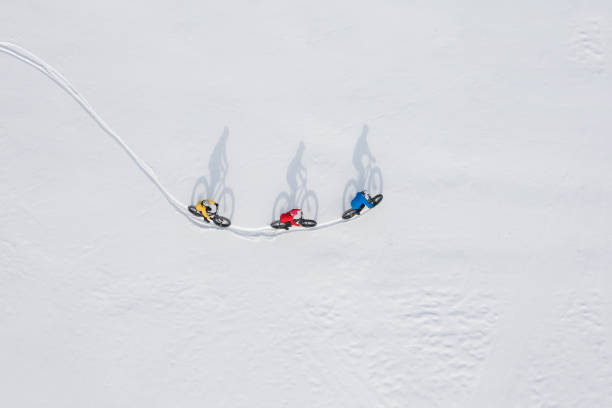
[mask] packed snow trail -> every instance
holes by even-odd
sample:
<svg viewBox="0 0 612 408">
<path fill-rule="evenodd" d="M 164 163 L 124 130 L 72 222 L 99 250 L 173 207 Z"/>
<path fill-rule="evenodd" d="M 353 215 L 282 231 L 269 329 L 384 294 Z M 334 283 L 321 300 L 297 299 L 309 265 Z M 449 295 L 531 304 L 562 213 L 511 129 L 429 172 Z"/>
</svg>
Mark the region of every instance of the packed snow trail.
<svg viewBox="0 0 612 408">
<path fill-rule="evenodd" d="M 266 237 L 273 237 L 290 232 L 317 230 L 328 228 L 341 223 L 348 222 L 349 220 L 338 219 L 319 224 L 315 227 L 305 228 L 294 227 L 288 230 L 282 230 L 274 229 L 269 226 L 257 228 L 248 228 L 233 226 L 222 228 L 207 224 L 193 217 L 187 209 L 188 205 L 183 203 L 170 193 L 162 184 L 152 168 L 133 151 L 124 141 L 96 112 L 87 101 L 72 85 L 64 76 L 49 64 L 29 51 L 17 45 L 7 42 L 0 42 L 0 51 L 10 55 L 30 65 L 43 73 L 73 98 L 98 125 L 102 130 L 114 139 L 155 185 L 177 211 L 184 215 L 193 223 L 203 228 L 224 229 L 228 230 L 239 236 L 247 238 Z"/>
<path fill-rule="evenodd" d="M 105 132 L 115 140 L 143 171 L 166 197 L 171 204 L 180 211 L 185 213 L 185 206 L 177 199 L 162 185 L 157 176 L 151 167 L 134 153 L 133 151 L 94 110 L 84 97 L 81 96 L 78 92 L 65 77 L 51 66 L 25 49 L 13 44 L 4 42 L 0 42 L 0 51 L 7 53 L 28 64 L 39 70 L 52 80 L 72 97 L 99 126 Z"/>
</svg>

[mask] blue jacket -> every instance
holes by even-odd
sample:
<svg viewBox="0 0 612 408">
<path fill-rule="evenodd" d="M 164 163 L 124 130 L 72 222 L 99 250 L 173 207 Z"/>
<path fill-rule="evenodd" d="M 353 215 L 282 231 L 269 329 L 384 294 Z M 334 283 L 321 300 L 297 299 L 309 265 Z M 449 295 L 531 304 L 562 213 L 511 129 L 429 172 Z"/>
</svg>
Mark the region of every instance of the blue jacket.
<svg viewBox="0 0 612 408">
<path fill-rule="evenodd" d="M 364 194 L 362 192 L 358 192 L 355 197 L 351 202 L 351 207 L 355 210 L 359 210 L 362 206 L 363 205 L 367 206 L 368 208 L 372 208 L 374 205 L 368 201 Z"/>
</svg>

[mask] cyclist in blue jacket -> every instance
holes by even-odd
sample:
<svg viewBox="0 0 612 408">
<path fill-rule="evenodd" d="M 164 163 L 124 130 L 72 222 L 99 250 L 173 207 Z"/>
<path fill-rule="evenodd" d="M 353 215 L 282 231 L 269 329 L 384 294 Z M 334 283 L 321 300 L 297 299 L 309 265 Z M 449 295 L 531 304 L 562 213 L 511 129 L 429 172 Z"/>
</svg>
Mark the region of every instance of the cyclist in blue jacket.
<svg viewBox="0 0 612 408">
<path fill-rule="evenodd" d="M 351 202 L 351 206 L 356 212 L 359 215 L 362 209 L 366 206 L 371 209 L 375 205 L 371 203 L 371 198 L 365 189 L 357 193 L 355 197 Z"/>
</svg>

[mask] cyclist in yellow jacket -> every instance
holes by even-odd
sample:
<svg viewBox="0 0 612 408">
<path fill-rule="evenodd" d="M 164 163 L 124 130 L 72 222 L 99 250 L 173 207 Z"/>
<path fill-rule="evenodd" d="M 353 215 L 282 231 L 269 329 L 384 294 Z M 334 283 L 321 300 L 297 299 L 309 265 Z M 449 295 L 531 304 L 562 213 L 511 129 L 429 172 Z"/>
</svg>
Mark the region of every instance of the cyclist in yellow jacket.
<svg viewBox="0 0 612 408">
<path fill-rule="evenodd" d="M 210 222 L 210 216 L 216 214 L 218 207 L 217 203 L 212 200 L 208 199 L 204 200 L 202 200 L 197 203 L 196 208 L 205 218 L 206 222 Z"/>
</svg>

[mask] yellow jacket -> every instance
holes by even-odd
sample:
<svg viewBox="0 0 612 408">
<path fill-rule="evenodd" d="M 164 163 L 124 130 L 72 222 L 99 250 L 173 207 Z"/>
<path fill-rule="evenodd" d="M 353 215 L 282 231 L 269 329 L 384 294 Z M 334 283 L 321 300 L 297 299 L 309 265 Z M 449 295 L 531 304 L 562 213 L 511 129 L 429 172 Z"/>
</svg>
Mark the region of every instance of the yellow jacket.
<svg viewBox="0 0 612 408">
<path fill-rule="evenodd" d="M 208 208 L 209 210 L 212 205 L 214 205 L 216 209 L 217 203 L 212 200 L 206 199 L 208 200 L 202 200 L 197 203 L 196 208 L 206 219 L 210 220 L 210 216 L 208 213 Z"/>
</svg>

